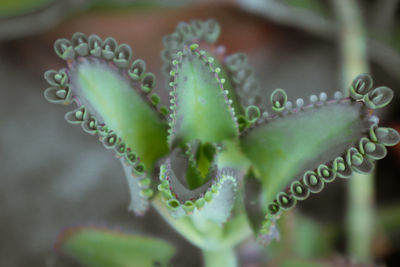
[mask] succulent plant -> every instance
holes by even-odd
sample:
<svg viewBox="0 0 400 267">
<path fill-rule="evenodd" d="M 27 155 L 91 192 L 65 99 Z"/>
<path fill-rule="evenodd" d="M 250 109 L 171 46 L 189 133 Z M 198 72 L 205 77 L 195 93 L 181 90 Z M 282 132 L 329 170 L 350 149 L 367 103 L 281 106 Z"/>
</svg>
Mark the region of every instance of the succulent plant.
<svg viewBox="0 0 400 267">
<path fill-rule="evenodd" d="M 205 250 L 215 250 L 232 247 L 247 237 L 246 227 L 250 224 L 262 243 L 266 244 L 280 235 L 276 223 L 283 211 L 294 207 L 297 202 L 321 191 L 337 178 L 350 178 L 353 172 L 367 173 L 373 170 L 375 161 L 387 156 L 386 147 L 399 143 L 399 133 L 393 129 L 378 126 L 378 119 L 373 110 L 387 106 L 393 96 L 392 90 L 383 86 L 374 88 L 370 75 L 360 74 L 350 86 L 349 97 L 337 91 L 331 99 L 325 92 L 310 96 L 308 100 L 298 99 L 291 102 L 283 89 L 275 89 L 270 96 L 270 109 L 263 108 L 263 92 L 254 77 L 245 55 L 241 53 L 226 56 L 223 49 L 215 44 L 220 33 L 219 23 L 212 19 L 178 24 L 175 32 L 163 38 L 164 48 L 161 54 L 170 97 L 170 107 L 160 106 L 160 98 L 154 91 L 155 75 L 147 71 L 145 61 L 132 58 L 131 48 L 126 44 L 118 44 L 111 36 L 103 40 L 98 36 L 75 33 L 71 40 L 60 39 L 55 42 L 54 49 L 58 56 L 66 61 L 66 69 L 46 71 L 45 78 L 51 86 L 44 93 L 48 101 L 59 104 L 75 103 L 78 107 L 64 116 L 67 121 L 81 126 L 85 132 L 97 136 L 107 149 L 113 149 L 121 162 L 128 182 L 131 198 L 130 209 L 138 215 L 144 214 L 151 202 L 171 225 L 196 245 Z"/>
</svg>

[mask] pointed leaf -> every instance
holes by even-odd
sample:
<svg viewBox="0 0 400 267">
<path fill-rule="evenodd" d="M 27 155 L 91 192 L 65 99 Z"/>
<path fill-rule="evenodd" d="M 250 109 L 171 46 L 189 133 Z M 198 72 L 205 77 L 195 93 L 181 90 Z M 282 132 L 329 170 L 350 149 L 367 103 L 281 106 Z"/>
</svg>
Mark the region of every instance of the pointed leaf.
<svg viewBox="0 0 400 267">
<path fill-rule="evenodd" d="M 209 142 L 220 142 L 226 139 L 232 139 L 238 136 L 238 130 L 235 116 L 224 88 L 223 83 L 218 75 L 220 69 L 214 67 L 204 54 L 197 50 L 196 45 L 186 49 L 180 55 L 175 70 L 170 73 L 174 76 L 174 81 L 172 84 L 173 90 L 172 109 L 170 142 L 173 146 L 182 145 L 192 140 L 199 139 L 202 143 Z"/>
<path fill-rule="evenodd" d="M 140 160 L 150 172 L 154 163 L 157 159 L 167 153 L 166 134 L 166 124 L 161 120 L 161 115 L 154 106 L 158 104 L 159 100 L 157 95 L 146 96 L 154 84 L 154 75 L 149 73 L 144 74 L 144 61 L 136 60 L 130 70 L 126 69 L 132 56 L 131 48 L 125 44 L 118 45 L 113 38 L 108 38 L 103 42 L 97 35 L 92 35 L 87 38 L 83 33 L 75 33 L 70 41 L 66 39 L 60 39 L 56 41 L 55 46 L 56 52 L 61 58 L 68 59 L 74 58 L 76 53 L 82 57 L 68 61 L 68 68 L 59 72 L 51 71 L 46 72 L 45 77 L 53 87 L 47 89 L 45 95 L 49 101 L 59 103 L 68 103 L 70 99 L 75 99 L 79 106 L 84 105 L 89 115 L 97 120 L 98 124 L 108 131 L 114 131 L 118 140 L 122 139 L 127 148 L 135 151 L 140 156 Z M 69 113 L 66 118 L 73 123 L 79 122 Z M 129 77 L 128 72 L 136 73 L 133 81 Z M 98 57 L 85 57 L 92 53 Z M 106 63 L 110 59 L 114 63 Z M 101 55 L 97 52 L 102 49 Z"/>
<path fill-rule="evenodd" d="M 207 45 L 212 44 L 218 39 L 220 32 L 220 26 L 214 19 L 210 19 L 205 21 L 195 20 L 189 24 L 184 22 L 179 23 L 176 28 L 175 32 L 169 35 L 163 37 L 164 50 L 161 53 L 164 65 L 163 68 L 168 76 L 173 67 L 173 60 L 176 59 L 176 53 L 181 50 L 182 50 L 185 45 L 189 45 L 195 42 L 203 42 Z"/>
<path fill-rule="evenodd" d="M 151 169 L 155 160 L 166 153 L 167 150 L 165 142 L 166 134 L 165 124 L 161 121 L 158 114 L 144 101 L 139 93 L 131 88 L 130 81 L 101 61 L 96 62 L 85 62 L 76 64 L 69 72 L 72 79 L 72 84 L 76 94 L 82 103 L 88 103 L 84 106 L 91 107 L 91 113 L 96 115 L 97 119 L 102 118 L 101 122 L 107 125 L 109 129 L 113 130 L 117 135 L 120 138 L 141 157 L 141 161 Z"/>
<path fill-rule="evenodd" d="M 260 232 L 260 241 L 265 243 L 270 241 L 278 236 L 274 230 L 276 220 L 280 215 L 282 210 L 292 208 L 298 200 L 304 200 L 312 193 L 318 193 L 322 191 L 327 183 L 332 182 L 336 177 L 349 178 L 353 171 L 361 173 L 370 173 L 374 167 L 374 160 L 386 156 L 386 150 L 384 146 L 393 145 L 399 141 L 399 135 L 395 130 L 388 128 L 379 128 L 376 124 L 377 118 L 369 112 L 370 102 L 365 96 L 372 94 L 378 98 L 374 92 L 379 89 L 371 90 L 373 80 L 368 80 L 366 75 L 360 75 L 353 83 L 351 98 L 343 98 L 340 92 L 335 93 L 335 100 L 327 100 L 326 93 L 321 93 L 319 97 L 315 95 L 310 96 L 310 104 L 305 107 L 303 99 L 296 100 L 297 108 L 293 108 L 291 102 L 286 100 L 286 94 L 280 89 L 275 90 L 271 97 L 272 108 L 281 114 L 270 115 L 263 113 L 264 118 L 259 121 L 257 126 L 245 132 L 241 138 L 241 144 L 244 152 L 254 164 L 256 176 L 262 181 L 263 189 L 256 198 L 264 200 L 262 210 L 268 210 Z M 381 101 L 387 105 L 390 98 Z M 376 100 L 376 105 L 381 104 L 380 100 Z M 384 92 L 391 92 L 389 88 Z"/>
<path fill-rule="evenodd" d="M 295 178 L 301 178 L 304 171 L 316 169 L 321 164 L 325 164 L 344 152 L 350 147 L 357 143 L 362 136 L 364 131 L 368 129 L 368 122 L 361 119 L 364 110 L 357 104 L 339 103 L 315 108 L 311 108 L 269 121 L 251 130 L 242 137 L 242 147 L 244 152 L 252 161 L 259 171 L 259 175 L 266 185 L 268 203 L 272 201 L 277 193 L 282 190 Z"/>
<path fill-rule="evenodd" d="M 117 157 L 121 158 L 127 177 L 131 195 L 131 203 L 130 208 L 138 214 L 142 214 L 148 206 L 148 199 L 153 193 L 150 185 L 142 186 L 142 180 L 146 179 L 151 176 L 155 162 L 168 152 L 167 135 L 167 124 L 162 113 L 166 111 L 158 110 L 159 96 L 154 93 L 149 95 L 155 84 L 155 76 L 151 73 L 145 73 L 145 63 L 141 60 L 137 60 L 128 68 L 132 55 L 131 48 L 125 44 L 118 45 L 114 38 L 107 38 L 104 42 L 96 35 L 91 35 L 87 38 L 83 33 L 77 33 L 72 36 L 72 41 L 65 39 L 56 40 L 55 47 L 56 53 L 67 62 L 68 68 L 57 71 L 49 71 L 45 73 L 45 78 L 52 86 L 45 91 L 45 98 L 54 103 L 68 104 L 73 100 L 78 105 L 77 109 L 67 113 L 65 117 L 67 121 L 73 124 L 80 124 L 85 132 L 92 134 L 98 134 L 99 138 L 107 149 L 114 149 Z"/>
<path fill-rule="evenodd" d="M 189 23 L 181 22 L 173 33 L 164 37 L 163 41 L 165 49 L 161 53 L 164 64 L 163 69 L 166 76 L 169 82 L 173 82 L 174 76 L 171 76 L 171 71 L 175 71 L 175 66 L 178 62 L 179 56 L 179 51 L 183 50 L 185 46 L 189 46 L 193 44 L 198 45 L 200 49 L 211 63 L 221 71 L 218 74 L 226 92 L 231 100 L 231 105 L 237 115 L 244 115 L 244 110 L 242 105 L 246 106 L 251 105 L 258 105 L 260 102 L 260 88 L 247 61 L 247 57 L 242 53 L 237 53 L 230 55 L 226 55 L 222 46 L 215 47 L 212 44 L 217 41 L 220 31 L 220 25 L 214 20 L 211 19 L 206 21 L 194 20 Z"/>
</svg>

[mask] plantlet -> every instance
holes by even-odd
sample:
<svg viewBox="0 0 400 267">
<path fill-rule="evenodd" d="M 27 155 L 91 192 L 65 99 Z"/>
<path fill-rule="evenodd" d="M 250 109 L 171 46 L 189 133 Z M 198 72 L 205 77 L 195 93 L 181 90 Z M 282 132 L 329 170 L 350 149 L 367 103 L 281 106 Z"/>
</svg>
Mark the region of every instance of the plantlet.
<svg viewBox="0 0 400 267">
<path fill-rule="evenodd" d="M 54 46 L 57 55 L 67 62 L 66 69 L 46 71 L 45 78 L 51 86 L 45 92 L 46 99 L 52 103 L 67 104 L 74 102 L 78 107 L 64 115 L 67 121 L 81 126 L 85 132 L 98 136 L 107 149 L 113 149 L 120 160 L 126 175 L 131 195 L 130 209 L 141 216 L 151 203 L 171 226 L 204 251 L 205 263 L 210 266 L 234 266 L 236 262 L 232 248 L 248 237 L 252 228 L 261 243 L 266 244 L 280 237 L 276 223 L 283 211 L 293 208 L 297 202 L 321 191 L 337 178 L 350 178 L 353 172 L 368 173 L 373 170 L 375 161 L 386 156 L 386 147 L 398 144 L 400 137 L 395 130 L 378 126 L 378 119 L 372 112 L 387 105 L 393 97 L 393 91 L 386 87 L 373 88 L 372 79 L 366 74 L 360 74 L 350 86 L 349 97 L 337 91 L 331 99 L 324 93 L 310 96 L 309 100 L 298 99 L 291 102 L 283 89 L 275 89 L 270 96 L 270 111 L 261 107 L 264 98 L 244 55 L 240 53 L 227 56 L 215 43 L 220 33 L 220 27 L 215 20 L 193 21 L 189 23 L 179 23 L 174 33 L 164 37 L 163 70 L 167 77 L 171 107 L 160 106 L 160 97 L 154 92 L 155 76 L 146 70 L 146 63 L 140 59 L 132 59 L 132 50 L 127 44 L 119 44 L 112 38 L 102 39 L 96 35 L 74 34 L 71 40 L 58 39 Z M 79 246 L 79 250 L 69 249 L 69 253 L 93 267 L 102 260 L 95 257 L 87 258 L 79 240 L 72 244 L 66 238 L 68 248 Z M 117 239 L 99 238 L 107 246 L 119 243 Z M 127 266 L 126 261 L 117 261 L 114 266 Z M 101 236 L 101 230 L 94 233 Z"/>
</svg>

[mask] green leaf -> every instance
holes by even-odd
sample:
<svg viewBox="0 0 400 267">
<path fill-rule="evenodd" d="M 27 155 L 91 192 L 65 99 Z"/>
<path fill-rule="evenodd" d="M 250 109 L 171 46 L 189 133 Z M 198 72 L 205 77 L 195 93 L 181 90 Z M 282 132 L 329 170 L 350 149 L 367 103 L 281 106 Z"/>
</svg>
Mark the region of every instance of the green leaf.
<svg viewBox="0 0 400 267">
<path fill-rule="evenodd" d="M 65 119 L 72 124 L 80 124 L 85 132 L 92 134 L 98 134 L 99 138 L 107 149 L 113 149 L 124 166 L 132 198 L 130 208 L 138 214 L 142 214 L 148 205 L 148 198 L 152 196 L 153 192 L 147 181 L 152 174 L 155 162 L 161 157 L 168 153 L 167 134 L 167 124 L 162 113 L 162 108 L 158 109 L 159 96 L 151 92 L 155 85 L 155 78 L 153 74 L 145 71 L 144 61 L 137 59 L 129 66 L 132 56 L 131 48 L 125 44 L 120 45 L 112 38 L 107 38 L 103 41 L 96 35 L 87 36 L 81 33 L 75 33 L 71 40 L 59 39 L 55 42 L 54 48 L 58 56 L 67 61 L 67 68 L 56 71 L 50 70 L 45 73 L 45 78 L 52 87 L 45 90 L 45 98 L 52 103 L 68 104 L 73 101 L 77 104 L 78 108 L 66 114 Z"/>
<path fill-rule="evenodd" d="M 189 23 L 184 22 L 180 22 L 177 26 L 175 31 L 171 34 L 164 36 L 163 39 L 164 49 L 161 54 L 164 65 L 163 66 L 163 70 L 168 77 L 170 72 L 174 67 L 173 63 L 176 58 L 176 53 L 182 50 L 185 45 L 189 45 L 195 42 L 201 42 L 207 45 L 212 44 L 216 42 L 219 36 L 220 32 L 220 25 L 213 19 L 209 19 L 204 21 L 198 20 L 194 20 Z"/>
<path fill-rule="evenodd" d="M 184 216 L 191 215 L 199 216 L 219 224 L 226 222 L 230 215 L 236 199 L 237 187 L 237 174 L 234 170 L 225 168 L 208 174 L 214 176 L 210 180 L 198 188 L 191 190 L 181 183 L 180 179 L 176 176 L 171 163 L 171 159 L 168 159 L 165 164 L 161 165 L 160 170 L 160 184 L 158 188 L 162 195 L 164 200 L 170 211 L 172 216 L 176 218 L 180 218 Z"/>
<path fill-rule="evenodd" d="M 97 115 L 96 118 L 103 118 L 102 122 L 106 124 L 108 128 L 114 131 L 118 137 L 125 141 L 126 145 L 131 148 L 140 156 L 141 160 L 150 170 L 156 160 L 167 152 L 166 141 L 166 126 L 155 111 L 148 105 L 136 91 L 131 88 L 128 80 L 126 80 L 115 71 L 103 63 L 97 61 L 97 64 L 85 63 L 78 64 L 69 74 L 76 79 L 73 82 L 74 87 L 80 93 L 76 93 L 83 102 L 87 102 L 87 106 L 93 107 L 91 112 Z"/>
<path fill-rule="evenodd" d="M 174 247 L 166 242 L 158 239 L 134 235 L 125 234 L 120 232 L 91 227 L 79 227 L 77 228 L 67 229 L 60 237 L 56 245 L 59 251 L 70 256 L 84 266 L 93 267 L 123 267 L 144 266 L 142 267 L 164 266 L 168 265 L 175 251 Z"/>
<path fill-rule="evenodd" d="M 230 106 L 231 102 L 226 94 L 229 92 L 224 89 L 224 81 L 219 76 L 221 69 L 213 66 L 212 62 L 205 52 L 199 51 L 196 46 L 192 46 L 184 48 L 179 57 L 175 65 L 175 70 L 171 71 L 171 75 L 174 76 L 174 81 L 170 84 L 173 88 L 172 95 L 172 111 L 170 123 L 171 129 L 169 140 L 172 147 L 185 144 L 190 141 L 198 139 L 203 143 L 210 142 L 220 142 L 227 139 L 233 139 L 237 137 L 238 133 L 238 129 L 234 110 Z"/>
<path fill-rule="evenodd" d="M 46 71 L 45 78 L 54 89 L 47 89 L 45 95 L 49 101 L 67 104 L 73 99 L 77 102 L 79 107 L 84 106 L 87 113 L 96 119 L 98 124 L 108 132 L 115 132 L 117 142 L 124 142 L 127 150 L 132 150 L 140 157 L 140 161 L 145 164 L 146 170 L 151 171 L 155 161 L 168 152 L 166 140 L 166 125 L 156 107 L 160 99 L 155 95 L 147 95 L 155 85 L 154 74 L 144 72 L 145 66 L 143 61 L 137 59 L 128 70 L 128 68 L 132 53 L 130 47 L 125 44 L 118 45 L 113 38 L 108 38 L 103 42 L 96 34 L 88 37 L 81 33 L 75 33 L 71 41 L 66 39 L 58 39 L 55 44 L 55 49 L 60 58 L 67 59 L 68 68 L 58 71 Z M 81 57 L 75 59 L 76 55 Z"/>
<path fill-rule="evenodd" d="M 216 47 L 212 45 L 217 41 L 220 31 L 220 26 L 215 20 L 211 19 L 205 21 L 197 20 L 190 21 L 190 23 L 180 22 L 176 28 L 175 32 L 163 37 L 164 49 L 162 52 L 163 66 L 164 73 L 167 77 L 169 83 L 174 82 L 174 75 L 170 76 L 171 72 L 175 72 L 176 66 L 179 62 L 179 52 L 183 50 L 185 46 L 188 47 L 192 45 L 198 46 L 203 52 L 210 64 L 212 63 L 214 67 L 220 69 L 218 75 L 221 81 L 224 81 L 224 88 L 227 92 L 229 96 L 231 106 L 237 115 L 244 115 L 244 110 L 243 106 L 254 105 L 260 104 L 260 95 L 261 91 L 258 83 L 254 77 L 252 70 L 248 64 L 246 55 L 242 53 L 238 53 L 227 55 L 221 47 Z"/>
<path fill-rule="evenodd" d="M 252 215 L 254 209 L 268 210 L 260 232 L 260 241 L 267 244 L 273 239 L 279 238 L 279 234 L 276 229 L 276 219 L 280 217 L 281 210 L 286 210 L 295 206 L 297 201 L 306 199 L 311 193 L 318 193 L 322 191 L 327 183 L 334 181 L 336 177 L 349 178 L 353 171 L 361 173 L 370 173 L 374 167 L 374 160 L 383 158 L 386 154 L 385 146 L 397 144 L 400 140 L 400 136 L 394 129 L 386 128 L 379 128 L 376 124 L 377 118 L 371 114 L 367 107 L 380 108 L 389 103 L 393 94 L 388 87 L 380 87 L 371 91 L 372 81 L 368 75 L 362 74 L 353 81 L 351 98 L 342 98 L 340 92 L 335 93 L 335 99 L 327 101 L 326 93 L 321 93 L 319 99 L 315 94 L 310 97 L 310 104 L 305 107 L 302 98 L 296 101 L 297 108 L 293 108 L 284 91 L 280 89 L 275 90 L 271 96 L 272 109 L 281 114 L 268 115 L 264 112 L 264 118 L 258 121 L 258 125 L 245 132 L 241 137 L 241 144 L 243 151 L 253 163 L 255 176 L 259 178 L 263 186 L 263 190 L 256 196 L 246 197 L 246 201 L 253 201 L 254 205 L 245 204 L 250 207 L 250 218 L 257 218 Z M 246 183 L 255 183 L 250 179 L 246 179 Z M 256 204 L 262 200 L 261 206 Z"/>
<path fill-rule="evenodd" d="M 216 146 L 210 143 L 201 144 L 196 140 L 188 144 L 187 145 L 186 155 L 188 156 L 188 166 L 186 174 L 186 181 L 190 189 L 196 188 L 206 183 L 211 177 L 207 174 L 211 173 L 215 165 L 215 161 L 216 151 L 217 150 Z"/>
<path fill-rule="evenodd" d="M 287 115 L 267 122 L 251 130 L 242 137 L 242 147 L 244 152 L 254 164 L 262 181 L 265 185 L 267 203 L 271 202 L 279 191 L 283 190 L 293 179 L 300 178 L 306 170 L 313 170 L 340 155 L 357 142 L 363 136 L 363 132 L 368 129 L 369 123 L 362 119 L 363 111 L 359 104 L 337 103 L 308 109 Z"/>
</svg>

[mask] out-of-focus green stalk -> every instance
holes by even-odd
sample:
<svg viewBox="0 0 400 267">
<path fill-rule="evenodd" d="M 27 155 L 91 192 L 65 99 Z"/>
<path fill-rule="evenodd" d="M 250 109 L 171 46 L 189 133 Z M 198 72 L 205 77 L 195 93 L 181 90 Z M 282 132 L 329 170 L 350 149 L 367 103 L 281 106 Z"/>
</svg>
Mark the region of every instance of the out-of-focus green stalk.
<svg viewBox="0 0 400 267">
<path fill-rule="evenodd" d="M 218 253 L 210 253 L 211 249 L 216 252 L 218 251 L 222 253 L 218 258 L 222 258 L 224 255 L 230 258 L 230 253 L 234 253 L 234 247 L 242 242 L 246 239 L 251 236 L 252 232 L 245 213 L 242 211 L 225 223 L 223 227 L 211 221 L 206 220 L 199 215 L 201 214 L 195 213 L 190 217 L 184 217 L 177 219 L 172 216 L 163 202 L 160 194 L 155 196 L 152 202 L 153 207 L 154 207 L 166 222 L 185 238 L 194 245 L 203 250 L 207 250 L 206 254 L 210 259 L 213 255 L 217 256 Z M 228 258 L 227 261 L 231 262 Z"/>
<path fill-rule="evenodd" d="M 366 175 L 358 174 L 354 174 L 350 181 L 348 189 L 348 209 L 347 213 L 348 235 L 348 250 L 351 256 L 355 257 L 358 260 L 364 262 L 371 262 L 373 259 L 371 250 L 375 225 L 374 207 L 374 174 L 371 173 Z"/>
<path fill-rule="evenodd" d="M 373 173 L 366 175 L 355 173 L 349 181 L 348 192 L 347 226 L 348 250 L 350 257 L 362 262 L 367 263 L 372 261 L 371 252 L 373 234 L 375 222 L 374 209 L 373 205 L 374 199 L 374 177 Z M 363 26 L 363 20 L 361 10 L 358 6 L 356 0 L 333 0 L 339 22 L 339 35 L 342 57 L 342 81 L 345 95 L 349 95 L 348 88 L 354 78 L 361 73 L 368 72 L 367 47 L 366 32 Z"/>
<path fill-rule="evenodd" d="M 162 204 L 161 196 L 157 195 L 152 202 L 153 206 L 166 221 L 179 233 L 192 243 L 202 250 L 204 261 L 204 266 L 209 267 L 220 266 L 233 267 L 237 267 L 238 265 L 234 247 L 238 243 L 242 241 L 249 236 L 251 232 L 246 219 L 245 214 L 231 221 L 232 227 L 227 227 L 226 237 L 219 241 L 218 238 L 222 233 L 220 228 L 212 225 L 211 224 L 211 229 L 201 229 L 206 231 L 206 233 L 199 231 L 199 228 L 210 228 L 210 226 L 207 226 L 207 222 L 202 222 L 198 217 L 195 224 L 189 217 L 185 217 L 178 219 L 173 218 L 166 209 L 166 205 Z M 216 238 L 209 238 L 210 234 Z"/>
<path fill-rule="evenodd" d="M 363 26 L 363 20 L 360 8 L 358 6 L 356 0 L 332 0 L 335 6 L 339 24 L 338 31 L 341 49 L 342 59 L 342 83 L 344 90 L 344 94 L 349 95 L 348 88 L 352 81 L 357 75 L 368 71 L 367 50 L 367 45 L 366 32 Z"/>
<path fill-rule="evenodd" d="M 223 250 L 202 250 L 203 254 L 204 262 L 204 266 L 209 267 L 223 266 L 228 267 L 237 267 L 238 265 L 234 249 L 232 248 Z"/>
</svg>

